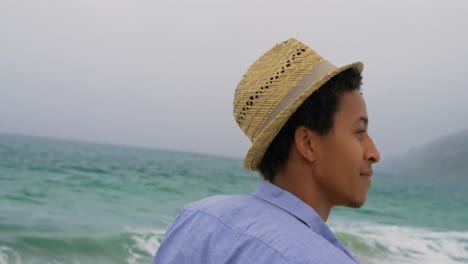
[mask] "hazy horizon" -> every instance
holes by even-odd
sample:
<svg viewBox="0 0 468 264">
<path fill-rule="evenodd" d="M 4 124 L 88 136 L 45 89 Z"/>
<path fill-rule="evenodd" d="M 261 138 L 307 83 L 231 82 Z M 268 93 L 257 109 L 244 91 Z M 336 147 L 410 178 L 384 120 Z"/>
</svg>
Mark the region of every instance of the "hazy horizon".
<svg viewBox="0 0 468 264">
<path fill-rule="evenodd" d="M 63 1 L 53 0 L 45 3 L 8 1 L 0 3 L 0 45 L 2 52 L 0 60 L 0 132 L 63 139 L 199 153 L 238 158 L 243 158 L 251 144 L 237 126 L 232 115 L 232 102 L 235 89 L 242 76 L 253 61 L 275 44 L 294 36 L 337 66 L 357 61 L 365 62 L 363 91 L 370 119 L 370 132 L 384 159 L 404 153 L 410 149 L 449 135 L 468 129 L 467 105 L 468 37 L 460 32 L 461 25 L 468 24 L 468 1 L 405 1 L 377 2 L 369 0 L 353 2 L 343 0 L 315 3 L 308 1 L 224 1 L 205 0 L 194 2 L 185 0 L 177 1 Z"/>
<path fill-rule="evenodd" d="M 193 150 L 194 151 L 179 149 L 159 148 L 155 146 L 140 145 L 120 143 L 107 142 L 77 139 L 69 138 L 55 137 L 35 135 L 15 133 L 12 133 L 0 131 L 0 135 L 6 135 L 24 137 L 28 137 L 41 139 L 62 141 L 82 143 L 87 144 L 92 144 L 113 146 L 118 147 L 144 149 L 160 151 L 177 152 L 189 154 L 197 154 L 216 157 L 232 159 L 243 160 L 244 156 L 240 156 L 219 154 L 199 151 Z M 465 129 L 446 135 L 440 137 L 433 140 L 420 145 L 410 147 L 404 151 L 395 155 L 388 157 L 381 163 L 385 163 L 385 169 L 391 168 L 387 166 L 396 160 L 394 159 L 404 158 L 415 151 L 421 151 L 424 147 L 428 147 L 435 143 L 450 137 L 464 133 L 468 132 L 468 129 Z"/>
</svg>

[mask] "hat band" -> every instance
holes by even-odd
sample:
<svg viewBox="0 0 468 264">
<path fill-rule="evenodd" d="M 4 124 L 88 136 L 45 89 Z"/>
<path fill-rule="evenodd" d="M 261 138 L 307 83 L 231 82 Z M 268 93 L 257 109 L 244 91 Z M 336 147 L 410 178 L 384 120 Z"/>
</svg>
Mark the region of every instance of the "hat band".
<svg viewBox="0 0 468 264">
<path fill-rule="evenodd" d="M 289 105 L 302 93 L 306 90 L 313 84 L 318 81 L 326 75 L 333 70 L 338 68 L 325 60 L 316 65 L 309 73 L 306 73 L 303 79 L 283 98 L 273 110 L 263 124 L 259 131 L 262 131 L 277 115 Z"/>
</svg>

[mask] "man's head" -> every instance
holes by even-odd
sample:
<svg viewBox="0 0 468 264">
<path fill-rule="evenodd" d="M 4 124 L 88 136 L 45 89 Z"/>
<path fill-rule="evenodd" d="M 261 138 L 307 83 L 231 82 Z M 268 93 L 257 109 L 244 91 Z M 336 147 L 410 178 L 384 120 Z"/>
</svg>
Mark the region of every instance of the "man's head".
<svg viewBox="0 0 468 264">
<path fill-rule="evenodd" d="M 329 205 L 344 205 L 358 207 L 363 204 L 370 184 L 371 165 L 379 160 L 379 154 L 367 132 L 367 113 L 364 101 L 360 93 L 362 63 L 358 62 L 341 67 L 333 66 L 314 51 L 302 43 L 294 39 L 290 39 L 275 46 L 264 54 L 250 67 L 237 87 L 234 102 L 234 113 L 237 123 L 252 142 L 244 162 L 246 169 L 259 170 L 266 179 L 275 183 L 277 175 L 283 175 L 286 170 L 291 177 L 288 184 L 295 181 L 295 188 L 303 188 L 300 184 L 313 181 L 314 192 L 323 192 L 320 196 L 329 201 Z M 307 193 L 311 191 L 303 189 L 297 193 Z"/>
</svg>

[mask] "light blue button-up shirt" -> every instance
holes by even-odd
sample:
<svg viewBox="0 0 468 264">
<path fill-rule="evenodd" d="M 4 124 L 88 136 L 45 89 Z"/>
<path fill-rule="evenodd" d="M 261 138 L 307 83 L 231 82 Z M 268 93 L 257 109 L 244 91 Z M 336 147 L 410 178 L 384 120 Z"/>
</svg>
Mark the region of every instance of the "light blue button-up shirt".
<svg viewBox="0 0 468 264">
<path fill-rule="evenodd" d="M 198 201 L 184 207 L 168 230 L 153 260 L 153 264 L 303 264 L 307 263 L 354 264 L 359 263 L 344 247 L 314 210 L 294 195 L 264 180 L 255 192 L 250 195 L 238 196 L 217 196 Z"/>
</svg>

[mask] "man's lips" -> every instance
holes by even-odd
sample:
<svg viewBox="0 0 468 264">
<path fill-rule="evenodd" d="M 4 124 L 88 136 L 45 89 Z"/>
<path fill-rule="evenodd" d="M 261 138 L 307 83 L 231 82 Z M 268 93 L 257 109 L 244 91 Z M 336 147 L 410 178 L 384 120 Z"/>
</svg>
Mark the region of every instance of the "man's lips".
<svg viewBox="0 0 468 264">
<path fill-rule="evenodd" d="M 362 172 L 361 171 L 360 176 L 361 176 L 369 180 L 370 181 L 371 181 L 371 177 L 373 173 L 373 171 L 371 170 L 367 170 Z"/>
</svg>

